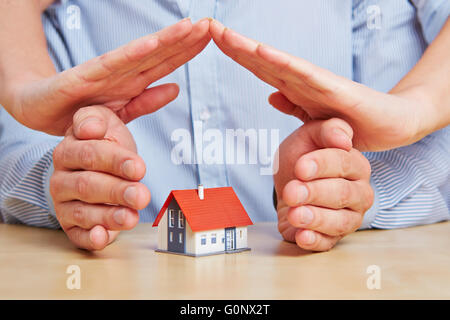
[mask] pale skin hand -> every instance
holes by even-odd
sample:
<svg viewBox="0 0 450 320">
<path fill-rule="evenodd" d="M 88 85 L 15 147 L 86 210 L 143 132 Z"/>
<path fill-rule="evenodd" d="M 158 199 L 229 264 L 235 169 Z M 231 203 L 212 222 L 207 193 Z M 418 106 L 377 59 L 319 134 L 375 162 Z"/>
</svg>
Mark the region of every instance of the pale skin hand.
<svg viewBox="0 0 450 320">
<path fill-rule="evenodd" d="M 369 162 L 361 153 L 352 147 L 351 141 L 353 134 L 351 127 L 341 119 L 320 120 L 313 120 L 299 128 L 283 141 L 279 148 L 279 170 L 274 176 L 274 181 L 277 198 L 278 229 L 285 240 L 296 243 L 301 248 L 313 251 L 325 251 L 331 249 L 341 239 L 359 228 L 363 220 L 364 213 L 373 205 L 373 191 L 370 185 L 370 177 L 371 171 Z"/>
<path fill-rule="evenodd" d="M 38 76 L 29 76 L 26 80 L 14 81 L 7 81 L 7 87 L 0 96 L 0 102 L 18 121 L 27 126 L 34 129 L 61 136 L 71 124 L 74 113 L 80 108 L 85 106 L 101 104 L 112 109 L 123 122 L 128 122 L 139 116 L 147 113 L 146 104 L 155 103 L 161 106 L 166 104 L 175 98 L 178 94 L 178 86 L 174 84 L 166 84 L 146 89 L 150 85 L 173 71 L 190 60 L 203 50 L 210 40 L 208 19 L 202 19 L 193 25 L 189 19 L 185 19 L 158 32 L 133 41 L 126 45 L 63 72 L 46 77 Z"/>
<path fill-rule="evenodd" d="M 68 130 L 64 139 L 56 148 L 53 155 L 53 162 L 55 170 L 50 180 L 50 189 L 58 221 L 70 240 L 79 248 L 91 250 L 101 250 L 113 241 L 121 230 L 129 230 L 137 224 L 139 219 L 138 211 L 146 207 L 150 200 L 150 193 L 147 187 L 139 182 L 144 176 L 146 169 L 145 162 L 138 156 L 135 142 L 128 129 L 119 117 L 107 107 L 101 106 L 84 107 L 77 111 L 73 119 L 73 125 Z M 148 112 L 155 111 L 161 106 L 157 105 L 148 105 Z M 132 114 L 132 118 L 138 115 Z"/>
<path fill-rule="evenodd" d="M 311 63 L 245 37 L 213 20 L 210 24 L 210 32 L 215 43 L 224 53 L 256 75 L 260 79 L 280 90 L 269 97 L 269 102 L 276 108 L 285 113 L 295 116 L 306 123 L 312 119 L 326 119 L 337 117 L 346 120 L 351 126 L 355 133 L 353 142 L 355 147 L 363 151 L 379 151 L 410 144 L 421 139 L 426 135 L 448 124 L 450 120 L 449 107 L 450 95 L 441 82 L 448 83 L 449 71 L 435 70 L 440 74 L 439 85 L 435 86 L 428 85 L 426 89 L 434 88 L 439 97 L 440 104 L 432 103 L 420 89 L 424 86 L 416 79 L 425 77 L 411 76 L 406 80 L 410 85 L 403 83 L 389 94 L 379 92 L 335 74 Z M 436 58 L 437 52 L 447 52 L 442 47 L 428 54 Z M 446 42 L 438 41 L 441 46 L 450 48 L 447 36 Z M 423 67 L 415 69 L 418 75 L 424 74 Z M 450 29 L 448 22 L 445 30 L 448 34 Z M 429 60 L 425 54 L 424 59 L 428 66 Z M 449 66 L 449 59 L 444 59 L 446 65 Z"/>
</svg>

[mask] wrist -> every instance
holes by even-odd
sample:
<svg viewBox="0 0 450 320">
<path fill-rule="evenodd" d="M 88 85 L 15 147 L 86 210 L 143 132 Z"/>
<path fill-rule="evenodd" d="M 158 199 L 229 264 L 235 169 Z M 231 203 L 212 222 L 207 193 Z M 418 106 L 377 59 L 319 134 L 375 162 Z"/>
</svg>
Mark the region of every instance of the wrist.
<svg viewBox="0 0 450 320">
<path fill-rule="evenodd" d="M 414 119 L 412 129 L 409 134 L 409 140 L 407 144 L 410 144 L 420 140 L 435 131 L 445 126 L 441 124 L 445 118 L 439 110 L 437 101 L 429 93 L 428 95 L 429 90 L 423 86 L 417 85 L 397 90 L 393 89 L 390 93 L 402 99 L 405 99 L 408 106 L 410 115 Z"/>
<path fill-rule="evenodd" d="M 0 74 L 0 83 L 4 84 L 0 88 L 0 103 L 10 114 L 16 118 L 18 112 L 21 111 L 17 108 L 20 104 L 20 98 L 23 88 L 29 85 L 34 82 L 40 81 L 48 77 L 46 75 L 31 71 L 26 72 L 10 74 L 4 72 Z"/>
</svg>

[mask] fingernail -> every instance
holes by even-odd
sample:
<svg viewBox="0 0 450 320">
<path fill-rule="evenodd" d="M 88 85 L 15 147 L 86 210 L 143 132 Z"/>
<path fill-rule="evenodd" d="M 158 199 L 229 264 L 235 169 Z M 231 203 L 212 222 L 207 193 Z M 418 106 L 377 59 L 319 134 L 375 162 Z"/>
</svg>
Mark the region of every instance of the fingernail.
<svg viewBox="0 0 450 320">
<path fill-rule="evenodd" d="M 98 126 L 99 122 L 100 123 L 99 119 L 91 117 L 89 118 L 88 118 L 82 121 L 78 127 L 78 131 L 81 131 L 83 127 L 84 127 L 88 124 L 95 124 L 96 121 Z"/>
<path fill-rule="evenodd" d="M 113 217 L 116 223 L 120 225 L 123 225 L 125 221 L 126 211 L 125 209 L 119 209 L 114 213 Z"/>
<path fill-rule="evenodd" d="M 132 160 L 126 160 L 122 165 L 122 171 L 125 176 L 131 179 L 134 178 L 135 174 L 135 168 L 134 161 Z"/>
<path fill-rule="evenodd" d="M 347 132 L 346 132 L 343 130 L 339 128 L 335 128 L 333 131 L 336 136 L 339 136 L 350 141 L 351 141 L 351 139 Z"/>
<path fill-rule="evenodd" d="M 301 223 L 306 225 L 311 223 L 312 222 L 314 218 L 314 214 L 313 213 L 309 208 L 305 207 L 301 207 L 300 210 L 300 221 Z"/>
<path fill-rule="evenodd" d="M 306 236 L 304 238 L 305 242 L 304 243 L 308 245 L 312 244 L 316 241 L 316 237 L 314 232 L 312 231 L 308 231 L 304 233 L 306 233 Z"/>
<path fill-rule="evenodd" d="M 305 165 L 306 169 L 304 170 L 306 170 L 305 174 L 307 179 L 313 178 L 316 174 L 318 169 L 317 163 L 316 162 L 312 160 L 308 160 Z"/>
<path fill-rule="evenodd" d="M 136 200 L 137 192 L 137 191 L 136 187 L 132 186 L 127 188 L 126 189 L 123 196 L 126 203 L 132 206 L 133 206 Z"/>
<path fill-rule="evenodd" d="M 308 189 L 303 185 L 302 185 L 298 187 L 297 198 L 297 202 L 300 203 L 304 203 L 308 197 Z"/>
</svg>

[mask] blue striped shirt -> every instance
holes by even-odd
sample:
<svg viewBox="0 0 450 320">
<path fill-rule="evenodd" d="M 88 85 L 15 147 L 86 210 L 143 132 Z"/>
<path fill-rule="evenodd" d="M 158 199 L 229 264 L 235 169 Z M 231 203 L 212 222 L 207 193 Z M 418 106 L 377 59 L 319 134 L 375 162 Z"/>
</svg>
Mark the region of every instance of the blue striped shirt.
<svg viewBox="0 0 450 320">
<path fill-rule="evenodd" d="M 50 54 L 58 70 L 67 69 L 139 37 L 156 31 L 189 15 L 194 20 L 208 16 L 213 17 L 239 32 L 306 59 L 333 72 L 385 92 L 394 86 L 415 64 L 442 27 L 450 13 L 450 2 L 446 0 L 372 0 L 319 0 L 311 1 L 235 0 L 231 1 L 215 0 L 108 0 L 82 1 L 68 0 L 55 3 L 42 17 Z M 276 217 L 271 201 L 273 184 L 271 175 L 261 174 L 268 165 L 264 156 L 250 161 L 250 154 L 272 154 L 271 143 L 281 141 L 301 124 L 298 120 L 280 113 L 268 105 L 267 96 L 275 90 L 225 56 L 211 43 L 199 56 L 157 83 L 176 82 L 181 87 L 180 96 L 166 107 L 154 114 L 142 117 L 128 125 L 147 165 L 147 173 L 143 181 L 152 193 L 152 203 L 140 213 L 142 222 L 152 222 L 171 189 L 193 188 L 200 182 L 206 187 L 233 186 L 253 221 L 274 221 Z M 396 228 L 436 222 L 449 219 L 450 195 L 450 132 L 448 126 L 412 145 L 385 152 L 365 153 L 373 168 L 371 183 L 375 191 L 375 203 L 365 216 L 362 228 Z M 0 209 L 3 220 L 8 223 L 23 223 L 36 226 L 55 228 L 59 227 L 48 190 L 49 178 L 52 173 L 52 151 L 61 139 L 27 129 L 14 121 L 4 110 L 0 110 Z M 255 133 L 259 143 L 252 143 L 248 137 L 239 146 L 248 152 L 243 163 L 228 161 L 177 162 L 176 148 L 183 134 L 187 136 L 193 155 L 200 159 L 199 152 L 206 153 L 208 145 L 205 135 L 226 137 L 226 131 L 240 129 L 250 134 Z M 204 149 L 197 150 L 198 142 L 204 142 Z M 74 19 L 79 12 L 79 27 Z"/>
</svg>

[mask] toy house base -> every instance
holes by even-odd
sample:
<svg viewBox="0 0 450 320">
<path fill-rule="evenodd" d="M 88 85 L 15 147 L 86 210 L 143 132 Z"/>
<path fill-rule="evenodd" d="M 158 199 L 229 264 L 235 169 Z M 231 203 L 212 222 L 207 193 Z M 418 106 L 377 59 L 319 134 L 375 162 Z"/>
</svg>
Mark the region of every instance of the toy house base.
<svg viewBox="0 0 450 320">
<path fill-rule="evenodd" d="M 231 254 L 238 253 L 246 251 L 250 251 L 252 249 L 247 247 L 248 248 L 241 248 L 232 250 L 224 251 L 213 252 L 201 254 L 195 254 L 189 253 L 177 252 L 159 249 L 155 249 L 155 252 L 164 253 L 168 253 L 172 254 L 179 255 L 194 257 L 199 257 L 216 255 L 223 254 Z"/>
</svg>

